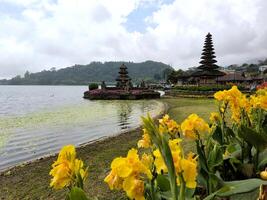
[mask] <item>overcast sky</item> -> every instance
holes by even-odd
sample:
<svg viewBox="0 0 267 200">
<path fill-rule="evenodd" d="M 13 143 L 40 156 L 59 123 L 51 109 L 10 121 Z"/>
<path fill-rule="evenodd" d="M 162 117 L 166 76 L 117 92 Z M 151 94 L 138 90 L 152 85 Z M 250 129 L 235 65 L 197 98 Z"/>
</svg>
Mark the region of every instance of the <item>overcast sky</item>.
<svg viewBox="0 0 267 200">
<path fill-rule="evenodd" d="M 186 68 L 198 65 L 199 60 L 205 36 L 208 32 L 212 34 L 218 62 L 222 66 L 235 63 L 242 63 L 252 59 L 267 57 L 267 0 L 261 0 L 0 0 L 0 77 L 11 77 L 18 74 L 23 74 L 27 70 L 34 72 L 53 67 L 60 68 L 78 64 L 86 64 L 92 61 L 130 61 L 139 62 L 147 60 L 160 61 L 171 65 L 175 68 Z"/>
</svg>

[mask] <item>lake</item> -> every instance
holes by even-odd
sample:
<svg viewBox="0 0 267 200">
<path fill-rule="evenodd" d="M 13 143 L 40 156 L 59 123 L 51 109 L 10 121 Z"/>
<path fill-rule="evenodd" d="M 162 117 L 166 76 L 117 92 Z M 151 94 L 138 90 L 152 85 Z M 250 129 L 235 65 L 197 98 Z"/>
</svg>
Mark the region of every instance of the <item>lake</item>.
<svg viewBox="0 0 267 200">
<path fill-rule="evenodd" d="M 85 86 L 0 86 L 0 171 L 16 165 L 58 152 L 63 145 L 72 144 L 77 146 L 94 140 L 113 135 L 138 127 L 141 123 L 140 116 L 144 116 L 149 112 L 152 116 L 156 116 L 163 110 L 164 106 L 162 103 L 156 100 L 139 100 L 135 101 L 125 100 L 107 100 L 93 101 L 82 99 L 83 93 L 88 88 Z"/>
</svg>

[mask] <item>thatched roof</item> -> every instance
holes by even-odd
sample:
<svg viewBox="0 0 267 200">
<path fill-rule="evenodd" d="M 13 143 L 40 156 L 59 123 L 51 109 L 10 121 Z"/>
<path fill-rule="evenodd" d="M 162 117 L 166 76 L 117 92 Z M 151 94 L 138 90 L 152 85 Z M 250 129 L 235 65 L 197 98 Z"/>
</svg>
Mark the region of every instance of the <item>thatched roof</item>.
<svg viewBox="0 0 267 200">
<path fill-rule="evenodd" d="M 225 74 L 225 73 L 218 70 L 198 70 L 200 71 L 193 72 L 191 75 L 191 76 L 196 77 L 213 77 L 224 76 Z"/>
</svg>

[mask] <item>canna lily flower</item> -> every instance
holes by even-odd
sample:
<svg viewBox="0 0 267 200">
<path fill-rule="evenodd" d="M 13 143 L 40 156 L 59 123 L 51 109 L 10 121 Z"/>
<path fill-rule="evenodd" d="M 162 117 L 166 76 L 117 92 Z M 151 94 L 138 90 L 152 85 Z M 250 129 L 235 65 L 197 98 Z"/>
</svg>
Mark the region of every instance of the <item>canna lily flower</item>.
<svg viewBox="0 0 267 200">
<path fill-rule="evenodd" d="M 193 153 L 189 154 L 187 159 L 182 159 L 181 162 L 181 166 L 183 178 L 186 184 L 186 187 L 191 188 L 196 188 L 197 184 L 196 180 L 197 176 L 197 163 L 196 158 L 193 158 Z"/>
<path fill-rule="evenodd" d="M 145 153 L 144 153 L 141 158 L 141 162 L 150 169 L 151 169 L 151 168 L 153 164 L 154 159 L 153 158 L 152 156 Z"/>
<path fill-rule="evenodd" d="M 144 134 L 143 135 L 141 140 L 139 140 L 137 144 L 138 148 L 149 148 L 152 144 L 151 145 L 151 140 L 149 135 L 146 129 L 143 129 Z"/>
<path fill-rule="evenodd" d="M 141 200 L 145 200 L 144 195 L 144 182 L 141 180 L 134 178 L 136 177 L 130 176 L 123 182 L 123 188 L 127 195 L 130 199 Z"/>
<path fill-rule="evenodd" d="M 159 120 L 159 131 L 161 134 L 165 132 L 167 132 L 172 135 L 173 135 L 173 136 L 179 132 L 179 129 L 180 127 L 174 120 L 170 119 L 169 115 L 165 114 L 163 118 Z"/>
<path fill-rule="evenodd" d="M 203 133 L 208 133 L 210 130 L 209 125 L 201 118 L 197 115 L 195 114 L 191 114 L 189 117 L 182 122 L 181 127 L 182 131 L 185 136 L 186 137 L 192 139 L 199 139 L 198 137 L 201 135 L 205 134 Z M 196 134 L 200 134 L 199 136 Z"/>
<path fill-rule="evenodd" d="M 53 178 L 51 179 L 50 186 L 55 188 L 56 189 L 61 189 L 65 187 L 68 187 L 72 185 L 79 185 L 79 176 L 81 177 L 83 182 L 85 180 L 88 174 L 87 169 L 84 169 L 84 165 L 82 160 L 76 159 L 76 154 L 75 147 L 72 145 L 68 145 L 63 147 L 59 153 L 58 158 L 53 164 L 52 167 L 52 171 L 51 169 L 50 174 Z"/>
<path fill-rule="evenodd" d="M 107 177 L 106 175 L 106 179 L 105 177 L 104 182 L 106 182 L 109 186 L 111 190 L 115 189 L 119 190 L 122 189 L 123 179 L 117 175 L 114 171 L 111 171 Z"/>
<path fill-rule="evenodd" d="M 132 149 L 128 151 L 127 157 L 119 157 L 114 159 L 111 164 L 111 171 L 108 176 L 103 180 L 109 185 L 110 189 L 118 189 L 118 190 L 122 189 L 126 192 L 128 197 L 131 199 L 144 199 L 144 183 L 141 179 L 143 174 L 147 176 L 150 180 L 152 177 L 152 175 L 150 171 L 149 166 L 147 166 L 140 160 L 136 149 Z"/>
<path fill-rule="evenodd" d="M 220 117 L 219 113 L 215 112 L 213 112 L 210 114 L 210 118 L 209 118 L 212 123 L 218 123 L 220 121 Z"/>
<path fill-rule="evenodd" d="M 50 183 L 50 186 L 55 188 L 56 189 L 61 189 L 65 187 L 67 187 L 71 185 L 72 177 L 71 162 L 70 162 L 66 160 L 64 161 L 58 162 L 53 165 L 53 169 L 50 171 L 50 175 L 53 176 L 53 177 Z"/>
<path fill-rule="evenodd" d="M 153 151 L 153 156 L 154 154 L 155 159 L 154 163 L 156 167 L 156 172 L 159 174 L 163 173 L 161 172 L 166 173 L 168 171 L 167 166 L 166 166 L 162 156 L 161 155 L 160 151 L 158 150 L 160 149 L 157 149 Z"/>
</svg>

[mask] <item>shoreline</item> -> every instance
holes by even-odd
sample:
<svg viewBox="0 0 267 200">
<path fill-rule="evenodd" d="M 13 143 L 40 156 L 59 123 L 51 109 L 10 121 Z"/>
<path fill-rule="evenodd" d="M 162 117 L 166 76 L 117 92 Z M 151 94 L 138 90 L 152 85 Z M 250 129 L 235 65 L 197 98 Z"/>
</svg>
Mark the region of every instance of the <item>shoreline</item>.
<svg viewBox="0 0 267 200">
<path fill-rule="evenodd" d="M 89 176 L 85 183 L 85 191 L 88 197 L 95 197 L 101 200 L 108 200 L 113 199 L 128 200 L 123 192 L 113 191 L 110 190 L 103 180 L 106 177 L 110 170 L 110 164 L 115 157 L 126 156 L 130 148 L 137 148 L 137 141 L 142 138 L 142 133 L 140 125 L 139 127 L 133 130 L 100 140 L 77 148 L 77 158 L 82 159 L 89 169 Z M 65 199 L 66 189 L 60 190 L 54 190 L 49 185 L 51 178 L 49 174 L 52 164 L 56 159 L 56 153 L 55 155 L 30 163 L 23 167 L 16 167 L 8 171 L 4 174 L 0 175 L 0 199 L 10 199 L 14 200 L 19 199 L 34 200 L 38 199 L 53 200 L 61 200 Z M 172 119 L 180 123 L 191 113 L 196 113 L 208 121 L 210 112 L 215 111 L 217 108 L 213 101 L 209 99 L 172 98 L 165 98 L 160 99 L 164 106 L 164 111 L 160 114 L 168 113 Z M 190 143 L 186 143 L 185 147 L 185 151 L 194 149 L 194 145 Z M 154 119 L 159 118 L 161 115 L 157 115 Z"/>
<path fill-rule="evenodd" d="M 141 126 L 110 136 L 103 137 L 93 141 L 88 142 L 76 147 L 77 155 L 78 158 L 83 160 L 85 164 L 89 167 L 89 176 L 85 184 L 85 190 L 88 195 L 97 197 L 99 199 L 108 199 L 111 195 L 113 199 L 124 199 L 126 196 L 119 192 L 109 190 L 107 186 L 103 181 L 109 170 L 111 161 L 116 157 L 126 155 L 129 149 L 137 147 L 137 142 L 142 136 Z M 52 164 L 57 158 L 57 154 L 52 154 L 52 155 L 45 157 L 10 168 L 0 172 L 0 199 L 54 199 L 52 200 L 64 199 L 66 190 L 55 190 L 49 187 L 50 177 L 49 173 Z M 163 105 L 158 115 L 152 118 L 155 120 L 161 117 L 165 113 L 167 112 L 169 107 L 167 103 L 161 101 Z"/>
<path fill-rule="evenodd" d="M 78 150 L 82 150 L 80 149 L 85 148 L 89 145 L 95 145 L 100 142 L 105 142 L 105 140 L 113 139 L 123 134 L 127 134 L 140 130 L 142 125 L 140 124 L 136 126 L 127 130 L 123 130 L 117 133 L 115 133 L 109 136 L 103 136 L 99 138 L 91 140 L 92 141 L 85 142 L 75 147 L 77 151 Z M 0 170 L 0 177 L 4 175 L 10 171 L 15 170 L 18 168 L 22 168 L 32 164 L 38 164 L 38 162 L 42 160 L 52 158 L 50 157 L 55 157 L 59 154 L 57 153 L 52 153 L 54 154 L 45 155 L 39 158 L 34 159 L 11 166 L 2 170 Z M 152 118 L 155 120 L 157 119 L 165 113 L 167 112 L 169 107 L 167 103 L 164 102 L 159 100 L 162 104 L 162 107 L 159 109 L 161 109 L 157 115 Z"/>
<path fill-rule="evenodd" d="M 83 143 L 77 145 L 76 148 L 76 149 L 86 147 L 84 146 L 91 145 L 96 142 L 104 140 L 109 140 L 107 139 L 112 138 L 125 133 L 134 131 L 140 128 L 141 127 L 141 123 L 139 124 L 137 124 L 130 128 L 126 130 L 121 130 L 116 133 L 113 133 L 109 135 L 103 136 L 101 136 L 98 138 L 83 142 Z M 56 156 L 59 153 L 57 152 L 53 153 L 52 153 L 35 158 L 30 159 L 27 161 L 21 162 L 5 168 L 0 169 L 0 176 L 8 172 L 9 171 L 13 170 L 13 168 L 24 167 L 32 163 L 34 163 L 47 158 Z M 156 110 L 155 115 L 153 118 L 156 118 L 161 115 L 161 114 L 166 112 L 168 106 L 167 105 L 167 104 L 162 101 L 158 100 L 157 101 L 163 104 L 158 107 L 158 110 Z"/>
</svg>

